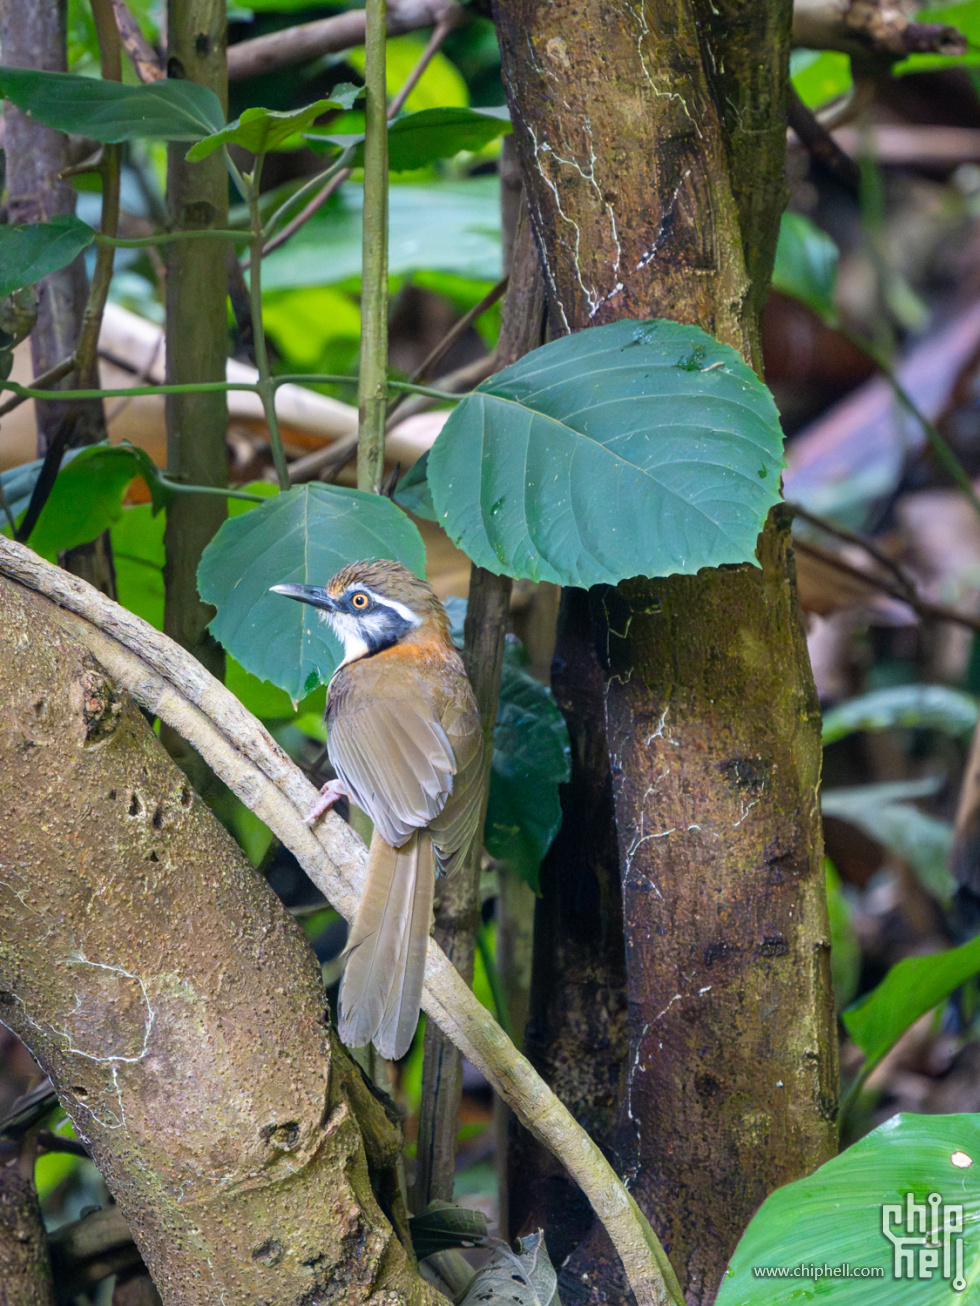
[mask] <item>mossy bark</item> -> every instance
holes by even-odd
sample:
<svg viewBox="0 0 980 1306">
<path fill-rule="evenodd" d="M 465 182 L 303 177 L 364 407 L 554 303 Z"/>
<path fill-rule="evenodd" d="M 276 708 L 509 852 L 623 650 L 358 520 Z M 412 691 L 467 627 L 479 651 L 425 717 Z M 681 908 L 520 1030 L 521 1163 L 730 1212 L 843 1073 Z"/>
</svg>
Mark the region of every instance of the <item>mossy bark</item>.
<svg viewBox="0 0 980 1306">
<path fill-rule="evenodd" d="M 584 632 L 580 597 L 567 595 L 555 669 L 593 659 L 592 671 L 578 670 L 573 750 L 583 764 L 601 746 L 610 780 L 595 767 L 592 819 L 603 826 L 602 792 L 610 793 L 621 896 L 603 891 L 602 857 L 590 868 L 586 842 L 546 880 L 537 938 L 583 958 L 574 905 L 590 880 L 597 904 L 590 944 L 599 979 L 593 1004 L 562 995 L 553 960 L 538 954 L 529 1044 L 557 1084 L 562 1066 L 576 1116 L 590 1118 L 664 1242 L 691 1303 L 710 1303 L 739 1234 L 769 1190 L 816 1167 L 834 1153 L 837 1074 L 817 798 L 820 758 L 818 710 L 803 637 L 785 528 L 775 513 L 759 540 L 759 567 L 733 567 L 593 591 Z M 619 318 L 663 317 L 698 324 L 760 367 L 758 314 L 767 290 L 784 191 L 785 104 L 790 12 L 789 4 L 572 0 L 497 0 L 496 16 L 516 137 L 549 291 L 552 330 L 569 332 Z M 621 1299 L 623 1290 L 596 1234 L 564 1266 L 560 1287 L 565 1301 Z M 626 1038 L 610 1040 L 607 1060 L 617 1108 L 600 1101 L 609 1088 L 569 1072 L 596 1055 L 596 1029 L 621 1005 L 628 1011 Z M 557 1179 L 524 1204 L 524 1220 L 568 1223 Z M 615 993 L 616 951 L 608 936 L 622 911 L 624 987 Z M 581 823 L 581 788 L 565 820 Z M 588 844 L 602 850 L 602 829 L 589 829 Z"/>
<path fill-rule="evenodd" d="M 48 601 L 0 580 L 0 761 L 5 779 L 0 831 L 0 1019 L 21 1037 L 51 1078 L 80 1137 L 87 1142 L 124 1215 L 167 1306 L 215 1306 L 224 1301 L 296 1304 L 314 1301 L 434 1303 L 441 1298 L 421 1281 L 391 1222 L 406 1228 L 394 1168 L 400 1137 L 329 1030 L 318 966 L 301 932 L 167 756 L 131 699 L 114 687 Z"/>
</svg>

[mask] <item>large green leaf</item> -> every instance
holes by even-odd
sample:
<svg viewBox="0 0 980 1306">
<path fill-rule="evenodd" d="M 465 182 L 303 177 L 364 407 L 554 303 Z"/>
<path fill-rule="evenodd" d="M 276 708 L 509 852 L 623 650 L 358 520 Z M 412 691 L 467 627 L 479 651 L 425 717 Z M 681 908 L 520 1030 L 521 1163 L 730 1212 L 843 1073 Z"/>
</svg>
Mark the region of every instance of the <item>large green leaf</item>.
<svg viewBox="0 0 980 1306">
<path fill-rule="evenodd" d="M 976 728 L 979 707 L 974 697 L 943 685 L 910 684 L 873 691 L 831 709 L 823 717 L 822 740 L 825 745 L 835 742 L 854 732 L 882 730 L 892 727 L 933 728 L 958 737 Z"/>
<path fill-rule="evenodd" d="M 47 223 L 10 226 L 0 226 L 0 297 L 8 296 L 15 290 L 36 282 L 48 274 L 66 266 L 94 241 L 95 233 L 91 226 L 72 216 L 57 216 Z"/>
<path fill-rule="evenodd" d="M 783 438 L 771 394 L 735 352 L 694 327 L 663 320 L 642 322 L 622 320 L 553 341 L 483 383 L 456 407 L 429 453 L 428 478 L 437 519 L 474 562 L 496 573 L 585 587 L 631 576 L 697 572 L 702 567 L 753 561 L 758 534 L 779 493 Z"/>
<path fill-rule="evenodd" d="M 561 812 L 558 786 L 568 780 L 570 772 L 570 749 L 567 726 L 548 688 L 522 670 L 522 657 L 513 645 L 508 646 L 502 671 L 498 717 L 496 722 L 485 835 L 487 851 L 523 878 L 537 893 L 540 864 L 560 826 Z"/>
<path fill-rule="evenodd" d="M 388 161 L 390 171 L 397 172 L 425 167 L 442 158 L 450 158 L 463 150 L 477 151 L 497 137 L 511 131 L 509 117 L 497 110 L 482 110 L 463 107 L 443 107 L 423 110 L 396 118 L 388 127 Z M 315 149 L 326 144 L 344 149 L 355 146 L 350 166 L 363 167 L 364 136 L 320 136 L 311 134 L 306 138 Z"/>
<path fill-rule="evenodd" d="M 422 539 L 410 519 L 385 497 L 313 482 L 277 495 L 269 501 L 227 521 L 205 550 L 197 576 L 202 597 L 218 609 L 209 629 L 246 670 L 286 691 L 295 703 L 329 679 L 340 659 L 340 646 L 313 608 L 269 591 L 271 586 L 282 583 L 325 584 L 344 564 L 363 558 L 397 558 L 419 575 L 424 575 L 425 555 Z"/>
<path fill-rule="evenodd" d="M 936 1006 L 969 979 L 980 972 L 980 936 L 961 946 L 939 954 L 907 958 L 895 964 L 876 988 L 843 1013 L 843 1020 L 852 1038 L 865 1054 L 869 1069 L 879 1062 L 907 1029 L 924 1014 Z"/>
<path fill-rule="evenodd" d="M 980 1115 L 927 1116 L 897 1115 L 810 1175 L 775 1191 L 763 1204 L 738 1244 L 716 1298 L 716 1306 L 799 1306 L 812 1301 L 834 1306 L 935 1306 L 975 1302 L 980 1271 Z M 939 1255 L 933 1263 L 925 1234 L 931 1232 L 934 1207 L 939 1219 Z M 924 1229 L 912 1226 L 909 1198 L 923 1210 Z M 907 1238 L 907 1257 L 891 1238 Z M 962 1234 L 951 1231 L 962 1214 Z M 962 1268 L 963 1282 L 950 1289 Z M 885 1219 L 892 1237 L 885 1236 Z"/>
<path fill-rule="evenodd" d="M 472 279 L 494 282 L 501 276 L 499 185 L 495 177 L 481 177 L 465 181 L 432 183 L 426 186 L 392 185 L 389 196 L 389 272 L 393 277 L 428 268 Z M 349 182 L 338 198 L 303 226 L 288 242 L 265 257 L 262 267 L 263 288 L 267 291 L 336 284 L 361 274 L 363 187 Z"/>
<path fill-rule="evenodd" d="M 130 447 L 99 444 L 79 450 L 60 470 L 29 539 L 30 548 L 50 561 L 56 561 L 58 553 L 93 540 L 116 521 L 121 514 L 123 496 L 130 483 L 142 471 L 143 459 Z"/>
<path fill-rule="evenodd" d="M 798 213 L 786 212 L 782 216 L 771 285 L 774 289 L 803 303 L 828 324 L 833 325 L 839 320 L 834 300 L 839 254 L 834 241 L 808 218 Z"/>
<path fill-rule="evenodd" d="M 956 887 L 948 865 L 954 835 L 950 825 L 919 810 L 908 801 L 929 796 L 937 791 L 938 782 L 930 777 L 920 781 L 891 782 L 822 791 L 821 800 L 823 814 L 848 821 L 910 865 L 923 886 L 940 902 L 949 903 Z"/>
<path fill-rule="evenodd" d="M 332 110 L 340 110 L 351 106 L 346 101 L 353 102 L 353 96 L 344 99 L 320 99 L 311 104 L 292 111 L 275 111 L 260 107 L 249 108 L 237 119 L 192 146 L 186 156 L 191 162 L 203 159 L 225 144 L 237 145 L 255 154 L 276 150 L 289 143 L 301 145 L 301 135 L 322 115 Z"/>
<path fill-rule="evenodd" d="M 219 130 L 225 123 L 219 99 L 211 90 L 184 79 L 169 79 L 138 86 L 62 73 L 46 72 L 0 66 L 0 94 L 47 126 L 109 144 L 146 136 L 169 140 L 197 140 Z"/>
<path fill-rule="evenodd" d="M 486 1218 L 482 1211 L 455 1205 L 439 1199 L 429 1203 L 425 1210 L 409 1219 L 409 1230 L 416 1257 L 420 1260 L 444 1250 L 464 1246 L 471 1247 L 484 1242 L 488 1231 Z"/>
</svg>

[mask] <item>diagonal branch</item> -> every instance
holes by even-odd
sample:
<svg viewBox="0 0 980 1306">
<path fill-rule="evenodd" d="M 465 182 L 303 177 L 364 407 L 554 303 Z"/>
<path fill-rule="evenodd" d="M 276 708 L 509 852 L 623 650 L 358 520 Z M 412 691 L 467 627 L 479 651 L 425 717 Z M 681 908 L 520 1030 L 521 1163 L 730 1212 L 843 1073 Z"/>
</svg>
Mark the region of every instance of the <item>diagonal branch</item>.
<svg viewBox="0 0 980 1306">
<path fill-rule="evenodd" d="M 0 574 L 42 594 L 79 618 L 76 633 L 109 674 L 133 694 L 140 705 L 184 736 L 232 790 L 294 854 L 331 904 L 352 920 L 364 879 L 367 852 L 357 834 L 331 813 L 314 829 L 303 819 L 316 797 L 314 787 L 263 727 L 219 681 L 177 644 L 79 579 L 47 563 L 22 545 L 0 538 Z M 650 1225 L 602 1153 L 471 993 L 441 950 L 430 942 L 422 1007 L 488 1080 L 521 1121 L 565 1166 L 593 1205 L 619 1253 L 638 1306 L 663 1306 L 684 1301 L 672 1268 Z"/>
</svg>

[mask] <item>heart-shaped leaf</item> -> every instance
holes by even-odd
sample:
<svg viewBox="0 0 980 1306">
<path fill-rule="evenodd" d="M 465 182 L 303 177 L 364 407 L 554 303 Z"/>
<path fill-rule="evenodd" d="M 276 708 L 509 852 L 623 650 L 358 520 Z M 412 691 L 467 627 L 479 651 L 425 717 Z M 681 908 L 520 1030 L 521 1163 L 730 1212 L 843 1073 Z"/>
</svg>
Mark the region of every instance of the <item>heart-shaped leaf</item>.
<svg viewBox="0 0 980 1306">
<path fill-rule="evenodd" d="M 437 519 L 474 562 L 496 573 L 585 587 L 637 575 L 691 574 L 706 566 L 753 561 L 758 534 L 778 496 L 783 444 L 778 414 L 769 391 L 736 353 L 696 328 L 664 320 L 642 322 L 622 320 L 553 341 L 483 383 L 456 407 L 430 451 L 427 472 Z"/>
<path fill-rule="evenodd" d="M 200 594 L 218 609 L 209 629 L 247 671 L 284 689 L 295 703 L 330 678 L 341 657 L 340 645 L 312 607 L 269 591 L 271 586 L 282 583 L 325 584 L 343 565 L 359 559 L 396 558 L 421 577 L 425 566 L 424 546 L 415 524 L 386 497 L 313 482 L 276 495 L 267 502 L 226 521 L 205 551 L 198 572 Z"/>
<path fill-rule="evenodd" d="M 388 170 L 395 172 L 425 167 L 442 158 L 450 158 L 463 150 L 477 151 L 497 137 L 511 131 L 510 119 L 495 110 L 482 110 L 463 107 L 444 107 L 423 110 L 397 118 L 388 126 Z M 355 146 L 350 166 L 363 167 L 364 135 L 311 135 L 306 137 L 315 150 L 328 145 L 343 149 Z"/>
<path fill-rule="evenodd" d="M 301 145 L 300 137 L 320 116 L 332 110 L 339 110 L 344 107 L 339 100 L 321 99 L 311 104 L 293 111 L 275 111 L 260 107 L 249 108 L 237 119 L 195 144 L 187 153 L 187 160 L 198 161 L 206 157 L 225 144 L 235 144 L 255 154 L 276 150 L 290 141 Z"/>
<path fill-rule="evenodd" d="M 219 130 L 225 122 L 219 99 L 211 90 L 184 79 L 169 79 L 138 86 L 68 74 L 0 66 L 0 94 L 44 125 L 106 143 L 115 143 L 148 136 L 167 140 L 197 140 Z"/>
<path fill-rule="evenodd" d="M 0 297 L 6 297 L 16 290 L 36 282 L 48 274 L 66 266 L 95 240 L 95 232 L 91 227 L 73 216 L 56 216 L 49 223 L 0 226 Z"/>
<path fill-rule="evenodd" d="M 980 1271 L 980 1116 L 963 1114 L 944 1116 L 897 1115 L 807 1177 L 780 1188 L 765 1201 L 739 1242 L 719 1289 L 715 1306 L 792 1306 L 809 1301 L 834 1306 L 940 1306 L 972 1300 Z"/>
</svg>

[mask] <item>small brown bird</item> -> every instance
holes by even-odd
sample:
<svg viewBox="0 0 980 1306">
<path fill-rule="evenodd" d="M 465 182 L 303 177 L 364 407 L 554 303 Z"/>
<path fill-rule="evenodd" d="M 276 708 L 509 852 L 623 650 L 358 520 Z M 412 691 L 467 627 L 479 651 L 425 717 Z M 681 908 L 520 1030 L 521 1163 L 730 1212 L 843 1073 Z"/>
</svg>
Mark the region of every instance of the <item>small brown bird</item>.
<svg viewBox="0 0 980 1306">
<path fill-rule="evenodd" d="M 272 590 L 315 606 L 344 645 L 344 658 L 328 686 L 326 716 L 329 758 L 339 780 L 328 783 L 308 819 L 317 819 L 338 797 L 347 796 L 369 815 L 374 824 L 365 891 L 350 935 L 340 995 L 339 1030 L 344 1043 L 357 1047 L 373 1041 L 382 1055 L 394 1059 L 408 1051 L 417 1024 L 432 909 L 435 870 L 450 873 L 475 840 L 481 811 L 483 740 L 476 703 L 460 657 L 451 640 L 446 612 L 431 588 L 396 561 L 356 562 L 340 570 L 325 587 L 283 584 Z"/>
</svg>

